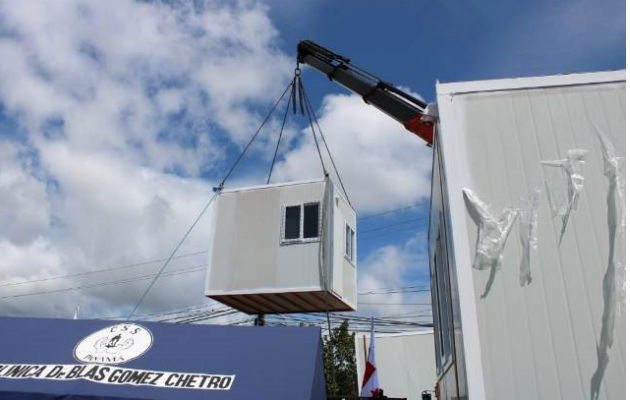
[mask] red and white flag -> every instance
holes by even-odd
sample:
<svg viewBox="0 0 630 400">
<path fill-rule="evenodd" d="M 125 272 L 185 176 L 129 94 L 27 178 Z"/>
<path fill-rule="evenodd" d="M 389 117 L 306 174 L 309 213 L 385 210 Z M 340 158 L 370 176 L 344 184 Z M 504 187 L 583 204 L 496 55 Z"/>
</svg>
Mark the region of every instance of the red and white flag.
<svg viewBox="0 0 630 400">
<path fill-rule="evenodd" d="M 379 385 L 376 364 L 375 357 L 374 334 L 374 320 L 372 316 L 371 323 L 371 334 L 369 350 L 365 368 L 360 396 L 365 397 L 378 397 L 379 393 Z"/>
</svg>

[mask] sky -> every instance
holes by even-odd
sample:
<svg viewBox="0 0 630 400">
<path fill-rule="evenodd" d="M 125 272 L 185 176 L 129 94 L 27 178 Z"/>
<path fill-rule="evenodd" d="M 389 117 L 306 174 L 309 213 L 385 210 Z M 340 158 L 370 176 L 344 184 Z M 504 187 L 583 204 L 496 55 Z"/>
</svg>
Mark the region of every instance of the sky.
<svg viewBox="0 0 630 400">
<path fill-rule="evenodd" d="M 352 59 L 356 65 L 431 102 L 435 99 L 435 83 L 619 69 L 625 68 L 625 4 L 622 0 L 586 1 L 411 1 L 254 0 L 232 1 L 31 1 L 0 1 L 0 211 L 0 315 L 71 317 L 78 305 L 84 318 L 124 316 L 132 309 L 150 279 L 201 210 L 216 185 L 291 78 L 295 65 L 295 48 L 300 39 L 310 39 Z M 315 71 L 304 68 L 304 82 L 358 215 L 358 289 L 428 287 L 426 235 L 432 151 L 398 124 Z M 209 222 L 202 219 L 138 310 L 139 315 L 207 303 L 202 295 Z M 277 182 L 317 177 L 322 175 L 305 120 L 295 116 L 289 120 L 272 180 Z M 232 187 L 264 183 L 282 116 L 275 114 L 227 185 Z M 428 294 L 424 292 L 359 295 L 359 312 L 380 316 L 403 315 L 426 321 Z"/>
</svg>

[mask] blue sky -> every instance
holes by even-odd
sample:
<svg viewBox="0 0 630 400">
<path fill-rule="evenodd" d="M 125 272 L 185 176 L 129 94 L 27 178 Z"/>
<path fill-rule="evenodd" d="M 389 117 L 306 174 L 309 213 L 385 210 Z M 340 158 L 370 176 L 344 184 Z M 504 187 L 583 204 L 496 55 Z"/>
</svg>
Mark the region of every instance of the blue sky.
<svg viewBox="0 0 630 400">
<path fill-rule="evenodd" d="M 155 263 L 106 276 L 92 271 L 163 257 L 177 241 L 223 173 L 290 78 L 294 67 L 295 47 L 300 39 L 310 39 L 352 59 L 357 65 L 394 84 L 403 86 L 431 101 L 437 79 L 442 82 L 620 69 L 625 68 L 625 5 L 623 1 L 440 2 L 418 1 L 210 1 L 138 2 L 123 0 L 96 3 L 73 0 L 54 7 L 44 1 L 27 4 L 0 0 L 0 51 L 6 56 L 0 66 L 0 203 L 0 225 L 9 227 L 0 237 L 0 297 L 77 287 L 150 273 L 158 267 Z M 431 151 L 403 128 L 315 71 L 304 71 L 305 82 L 359 215 L 360 288 L 427 285 L 426 232 Z M 65 316 L 79 303 L 87 316 L 124 314 L 146 282 L 7 299 L 0 307 L 2 314 Z M 313 143 L 304 132 L 304 120 L 294 119 L 288 125 L 274 179 L 290 181 L 319 175 Z M 157 311 L 200 303 L 200 275 L 191 274 L 158 282 L 143 311 Z M 234 186 L 264 182 L 280 121 L 277 114 L 231 182 Z M 390 302 L 393 306 L 361 307 L 364 313 L 384 315 L 407 312 L 408 307 L 393 304 L 422 301 L 419 294 L 397 294 L 369 297 L 370 302 Z M 201 225 L 181 252 L 186 254 L 207 248 L 208 226 Z M 184 268 L 205 263 L 203 255 L 180 259 L 168 268 Z M 48 281 L 7 287 L 2 284 L 56 277 Z M 87 272 L 79 278 L 66 276 Z"/>
<path fill-rule="evenodd" d="M 283 1 L 271 2 L 271 15 L 280 30 L 283 49 L 290 54 L 300 39 L 309 38 L 351 58 L 358 65 L 393 83 L 411 88 L 430 100 L 434 99 L 434 87 L 436 79 L 444 82 L 620 69 L 625 67 L 625 3 L 621 1 L 510 1 L 496 2 L 464 0 L 455 2 L 443 1 L 379 1 L 365 2 L 307 1 L 305 7 L 291 6 L 288 13 Z M 319 94 L 340 89 L 327 85 Z M 319 79 L 311 79 L 312 85 L 320 86 Z"/>
</svg>

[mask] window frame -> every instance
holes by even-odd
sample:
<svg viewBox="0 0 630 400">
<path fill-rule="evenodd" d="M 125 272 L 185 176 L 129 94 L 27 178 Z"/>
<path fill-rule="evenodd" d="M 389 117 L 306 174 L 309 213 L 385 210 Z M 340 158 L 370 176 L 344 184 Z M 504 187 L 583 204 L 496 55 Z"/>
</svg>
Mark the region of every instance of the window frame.
<svg viewBox="0 0 630 400">
<path fill-rule="evenodd" d="M 321 205 L 322 204 L 318 201 L 303 203 L 301 207 L 301 236 L 302 240 L 308 241 L 314 239 L 318 240 L 321 236 L 322 217 L 321 212 L 322 212 Z M 306 207 L 315 205 L 317 206 L 317 236 L 313 237 L 304 237 L 304 234 L 306 223 L 305 219 L 306 215 L 305 211 Z"/>
<path fill-rule="evenodd" d="M 435 327 L 434 328 L 438 345 L 436 347 L 436 362 L 439 371 L 445 371 L 454 359 L 454 329 L 452 315 L 452 301 L 450 289 L 450 274 L 448 258 L 442 236 L 442 225 L 435 241 L 435 248 L 430 268 L 432 275 L 432 301 Z"/>
<path fill-rule="evenodd" d="M 344 258 L 354 265 L 356 258 L 356 247 L 355 243 L 356 239 L 356 232 L 348 222 L 345 222 L 344 237 Z M 350 254 L 348 254 L 348 243 L 350 243 Z M 348 242 L 348 232 L 350 232 L 350 239 Z"/>
<path fill-rule="evenodd" d="M 317 242 L 321 240 L 322 230 L 322 206 L 320 201 L 308 201 L 310 202 L 282 204 L 280 235 L 280 244 L 283 245 L 299 244 Z M 314 205 L 318 205 L 317 237 L 304 238 L 304 210 L 305 206 Z M 286 231 L 285 232 L 286 220 L 286 209 L 292 207 L 299 207 L 300 211 L 299 220 L 299 237 L 288 239 L 285 237 Z"/>
</svg>

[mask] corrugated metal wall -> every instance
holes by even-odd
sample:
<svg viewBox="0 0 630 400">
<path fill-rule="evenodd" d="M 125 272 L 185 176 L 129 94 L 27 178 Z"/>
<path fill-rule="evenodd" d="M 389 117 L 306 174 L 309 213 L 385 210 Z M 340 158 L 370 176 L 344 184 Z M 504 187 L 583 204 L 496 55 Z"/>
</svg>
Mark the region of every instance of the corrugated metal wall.
<svg viewBox="0 0 630 400">
<path fill-rule="evenodd" d="M 519 282 L 519 266 L 522 254 L 517 221 L 506 242 L 503 263 L 486 297 L 481 299 L 491 272 L 487 270 L 473 270 L 475 299 L 460 298 L 462 302 L 475 301 L 485 394 L 488 399 L 588 399 L 597 385 L 598 347 L 604 310 L 603 280 L 608 266 L 609 244 L 608 179 L 605 175 L 602 148 L 590 121 L 597 125 L 610 139 L 618 156 L 625 158 L 625 82 L 606 83 L 461 94 L 439 94 L 441 120 L 448 118 L 448 124 L 442 124 L 443 146 L 449 203 L 460 211 L 453 213 L 452 230 L 465 230 L 468 243 L 455 243 L 455 247 L 467 247 L 470 262 L 474 258 L 478 232 L 477 226 L 465 210 L 462 189 L 467 187 L 489 206 L 496 217 L 506 208 L 523 208 L 532 190 L 541 189 L 539 213 L 538 250 L 531 262 L 532 283 L 521 288 Z M 542 165 L 540 161 L 565 159 L 571 149 L 583 149 L 588 151 L 583 169 L 584 187 L 576 209 L 570 215 L 565 235 L 560 244 L 561 221 L 552 209 L 568 195 L 568 178 L 560 169 Z M 613 310 L 615 320 L 613 344 L 608 351 L 609 361 L 603 375 L 600 399 L 625 398 L 625 312 Z M 472 267 L 461 262 L 467 257 L 459 257 L 457 269 Z M 625 246 L 621 250 L 625 264 Z"/>
</svg>

